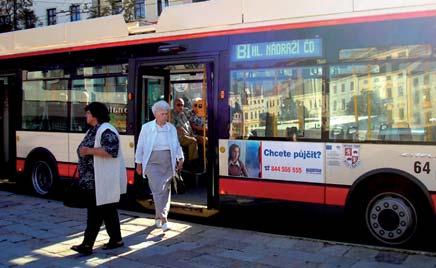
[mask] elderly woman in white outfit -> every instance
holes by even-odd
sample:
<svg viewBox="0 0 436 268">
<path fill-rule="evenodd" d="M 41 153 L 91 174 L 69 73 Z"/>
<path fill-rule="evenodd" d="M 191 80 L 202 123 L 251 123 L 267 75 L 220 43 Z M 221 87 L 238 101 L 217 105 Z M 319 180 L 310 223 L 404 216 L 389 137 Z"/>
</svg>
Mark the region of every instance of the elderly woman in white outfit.
<svg viewBox="0 0 436 268">
<path fill-rule="evenodd" d="M 167 122 L 170 108 L 169 104 L 164 101 L 158 101 L 152 107 L 152 111 L 156 119 L 143 125 L 139 137 L 135 156 L 136 172 L 140 175 L 147 176 L 149 185 L 152 192 L 155 209 L 155 217 L 156 227 L 161 227 L 164 232 L 169 229 L 167 218 L 170 206 L 170 189 L 171 179 L 175 172 L 182 169 L 184 159 L 183 152 L 178 139 L 176 128 L 171 124 Z"/>
</svg>

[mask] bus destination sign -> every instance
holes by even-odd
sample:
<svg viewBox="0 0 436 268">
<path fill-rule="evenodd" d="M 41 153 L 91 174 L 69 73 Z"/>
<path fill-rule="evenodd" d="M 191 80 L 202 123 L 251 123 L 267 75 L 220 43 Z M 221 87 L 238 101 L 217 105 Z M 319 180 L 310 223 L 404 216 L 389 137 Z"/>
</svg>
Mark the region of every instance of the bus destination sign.
<svg viewBox="0 0 436 268">
<path fill-rule="evenodd" d="M 234 45 L 232 47 L 231 61 L 234 62 L 252 61 L 269 60 L 275 60 L 288 59 L 305 58 L 322 57 L 322 39 L 302 39 L 300 40 L 292 40 L 271 42 L 242 44 Z"/>
</svg>

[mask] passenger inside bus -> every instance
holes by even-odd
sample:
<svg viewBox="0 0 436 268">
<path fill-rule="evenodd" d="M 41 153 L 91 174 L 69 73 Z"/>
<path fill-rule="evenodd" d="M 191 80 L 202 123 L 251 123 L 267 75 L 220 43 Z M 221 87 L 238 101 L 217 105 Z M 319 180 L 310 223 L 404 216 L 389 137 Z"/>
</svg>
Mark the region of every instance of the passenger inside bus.
<svg viewBox="0 0 436 268">
<path fill-rule="evenodd" d="M 185 111 L 184 106 L 184 101 L 181 97 L 175 100 L 174 110 L 173 108 L 171 119 L 171 123 L 176 127 L 180 144 L 185 148 L 187 148 L 188 160 L 193 161 L 198 159 L 198 142 L 190 123 L 186 115 L 187 111 Z"/>
<path fill-rule="evenodd" d="M 288 137 L 290 141 L 295 141 L 293 142 L 297 141 L 297 127 L 288 127 L 287 129 L 286 127 L 287 137 Z"/>
<path fill-rule="evenodd" d="M 192 111 L 190 114 L 189 119 L 190 123 L 195 135 L 197 135 L 197 138 L 201 144 L 202 144 L 204 140 L 207 144 L 207 137 L 205 137 L 207 133 L 207 129 L 205 119 L 205 110 L 206 108 L 204 103 L 202 99 L 200 98 L 194 98 L 192 104 Z"/>
</svg>

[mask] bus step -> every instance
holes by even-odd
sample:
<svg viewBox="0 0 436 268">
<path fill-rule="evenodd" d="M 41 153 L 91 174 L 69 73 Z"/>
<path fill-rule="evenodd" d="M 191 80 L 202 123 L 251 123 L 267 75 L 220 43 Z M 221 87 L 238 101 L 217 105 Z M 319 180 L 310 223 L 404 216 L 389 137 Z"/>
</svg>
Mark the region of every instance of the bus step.
<svg viewBox="0 0 436 268">
<path fill-rule="evenodd" d="M 170 212 L 172 213 L 186 215 L 201 217 L 205 217 L 206 218 L 215 215 L 219 211 L 215 209 L 208 209 L 207 206 L 203 205 L 194 204 L 179 202 L 171 202 L 170 208 Z M 137 199 L 137 202 L 143 207 L 147 209 L 154 209 L 154 203 L 152 199 Z"/>
</svg>

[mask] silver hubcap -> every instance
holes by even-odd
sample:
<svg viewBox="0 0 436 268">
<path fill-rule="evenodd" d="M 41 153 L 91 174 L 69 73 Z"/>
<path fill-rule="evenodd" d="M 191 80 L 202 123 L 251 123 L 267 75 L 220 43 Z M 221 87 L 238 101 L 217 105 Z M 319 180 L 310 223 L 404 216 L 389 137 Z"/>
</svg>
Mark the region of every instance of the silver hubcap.
<svg viewBox="0 0 436 268">
<path fill-rule="evenodd" d="M 416 228 L 416 212 L 410 201 L 403 196 L 395 193 L 383 193 L 373 198 L 369 203 L 367 208 L 366 219 L 368 227 L 371 232 L 378 240 L 388 244 L 400 244 L 405 242 L 412 237 Z"/>
<path fill-rule="evenodd" d="M 34 164 L 32 168 L 32 181 L 33 187 L 38 194 L 42 195 L 46 195 L 52 187 L 53 185 L 53 174 L 51 169 L 47 163 L 43 161 L 39 161 L 35 163 Z"/>
</svg>

